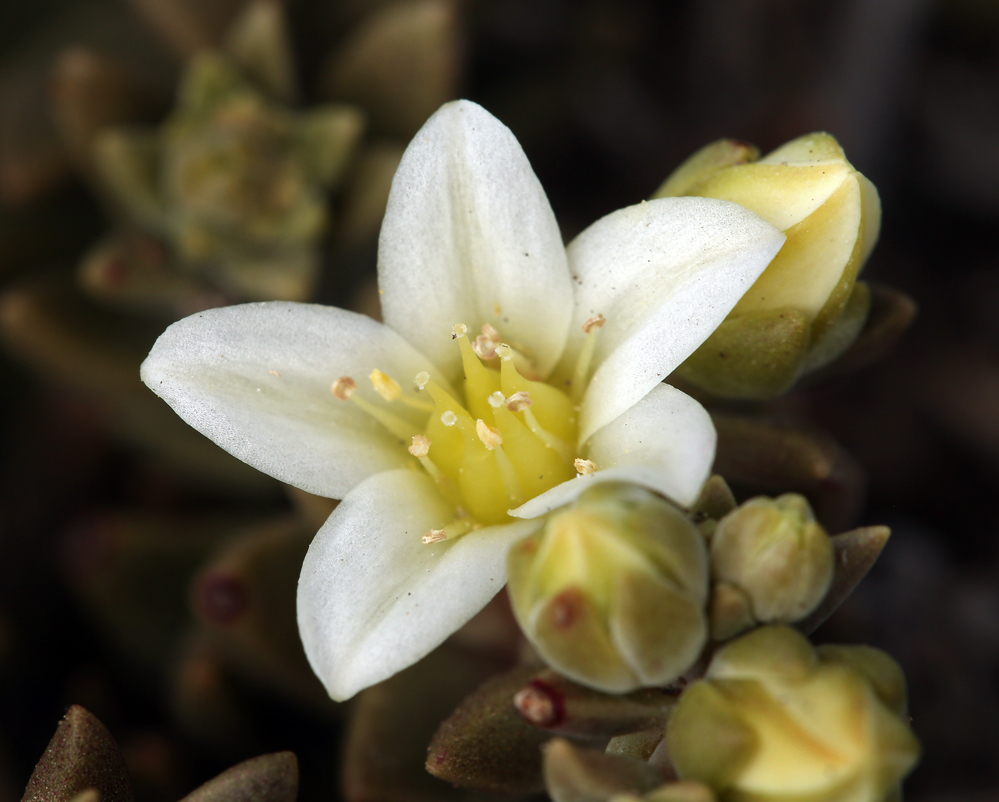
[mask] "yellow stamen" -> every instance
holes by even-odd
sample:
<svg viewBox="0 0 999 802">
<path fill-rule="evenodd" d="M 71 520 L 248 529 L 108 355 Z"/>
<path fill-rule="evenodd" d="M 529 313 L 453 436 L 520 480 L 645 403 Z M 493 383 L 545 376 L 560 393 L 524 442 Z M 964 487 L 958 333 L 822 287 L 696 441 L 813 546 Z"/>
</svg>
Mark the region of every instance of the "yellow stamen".
<svg viewBox="0 0 999 802">
<path fill-rule="evenodd" d="M 579 475 L 589 475 L 594 473 L 598 469 L 595 463 L 589 460 L 580 458 L 576 458 L 573 463 L 576 470 Z"/>
<path fill-rule="evenodd" d="M 579 403 L 583 397 L 589 377 L 590 368 L 595 349 L 597 332 L 605 325 L 606 319 L 602 314 L 598 313 L 587 320 L 582 327 L 586 336 L 577 359 L 571 382 L 571 394 L 573 401 Z"/>
<path fill-rule="evenodd" d="M 553 434 L 544 429 L 538 421 L 533 412 L 528 406 L 522 409 L 524 420 L 528 427 L 546 447 L 556 452 L 562 459 L 567 460 L 572 457 L 572 447 Z"/>
<path fill-rule="evenodd" d="M 447 409 L 440 417 L 441 422 L 444 426 L 453 427 L 457 422 L 457 415 L 452 411 Z"/>
<path fill-rule="evenodd" d="M 446 483 L 446 479 L 436 465 L 429 459 L 428 454 L 431 443 L 430 438 L 425 435 L 415 435 L 412 439 L 412 444 L 408 449 L 409 453 L 416 457 L 428 474 L 436 483 L 441 484 Z M 447 489 L 442 487 L 442 491 Z"/>
<path fill-rule="evenodd" d="M 390 402 L 398 400 L 402 394 L 401 386 L 393 379 L 382 371 L 376 369 L 371 372 L 369 377 L 376 392 L 386 401 Z"/>
<path fill-rule="evenodd" d="M 338 400 L 351 401 L 364 411 L 370 415 L 392 433 L 404 440 L 410 439 L 414 427 L 403 419 L 370 403 L 355 393 L 357 387 L 356 381 L 349 377 L 342 377 L 333 383 L 331 389 L 333 394 Z"/>
<path fill-rule="evenodd" d="M 385 410 L 378 407 L 364 399 L 354 392 L 348 399 L 371 416 L 391 432 L 404 441 L 410 439 L 413 433 L 414 426 L 407 421 Z"/>
<path fill-rule="evenodd" d="M 414 382 L 417 386 L 420 391 L 424 390 L 426 386 L 430 379 L 429 373 L 425 371 L 421 371 L 414 377 Z"/>
<path fill-rule="evenodd" d="M 505 492 L 511 508 L 519 507 L 525 500 L 523 491 L 514 466 L 510 458 L 500 444 L 493 448 Z"/>
<path fill-rule="evenodd" d="M 440 529 L 430 529 L 422 538 L 422 542 L 425 544 L 437 543 L 453 539 L 465 534 L 475 528 L 475 524 L 470 518 L 459 518 Z"/>
<path fill-rule="evenodd" d="M 502 445 L 503 439 L 499 430 L 491 426 L 481 419 L 477 419 L 475 426 L 476 434 L 485 447 L 489 450 L 493 450 Z"/>
</svg>

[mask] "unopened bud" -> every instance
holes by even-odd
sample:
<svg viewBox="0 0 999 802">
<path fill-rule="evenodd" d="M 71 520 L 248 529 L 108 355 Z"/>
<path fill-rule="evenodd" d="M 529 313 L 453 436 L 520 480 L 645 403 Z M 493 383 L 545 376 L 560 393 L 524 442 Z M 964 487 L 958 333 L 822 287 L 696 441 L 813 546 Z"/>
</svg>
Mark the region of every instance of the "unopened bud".
<svg viewBox="0 0 999 802">
<path fill-rule="evenodd" d="M 786 494 L 772 500 L 764 497 L 751 499 L 724 517 L 718 524 L 711 539 L 711 569 L 716 583 L 712 605 L 712 627 L 714 636 L 720 638 L 731 637 L 743 628 L 733 628 L 728 615 L 736 605 L 720 598 L 744 595 L 753 618 L 760 623 L 789 623 L 802 619 L 815 609 L 828 590 L 833 574 L 833 548 L 827 533 L 815 520 L 807 501 L 800 495 Z"/>
<path fill-rule="evenodd" d="M 626 692 L 642 686 L 662 686 L 679 677 L 698 657 L 706 639 L 707 560 L 704 539 L 690 519 L 671 504 L 639 486 L 607 482 L 587 489 L 573 504 L 550 515 L 543 529 L 515 545 L 508 556 L 509 589 L 514 612 L 526 635 L 542 657 L 559 672 L 586 685 L 610 692 Z"/>
<path fill-rule="evenodd" d="M 883 677 L 888 673 L 871 667 L 885 662 L 858 657 L 859 670 L 850 658 L 816 652 L 802 635 L 789 627 L 762 627 L 726 645 L 716 653 L 703 679 L 688 686 L 670 720 L 666 737 L 672 760 L 681 778 L 699 780 L 711 786 L 721 798 L 750 799 L 766 802 L 806 798 L 812 802 L 836 802 L 847 799 L 879 801 L 896 795 L 901 781 L 919 759 L 919 744 L 906 723 L 885 701 L 869 669 Z"/>
<path fill-rule="evenodd" d="M 678 369 L 685 379 L 718 396 L 764 398 L 782 393 L 803 373 L 821 367 L 842 353 L 860 333 L 869 308 L 869 294 L 856 280 L 877 239 L 880 225 L 880 201 L 874 185 L 850 165 L 836 140 L 828 134 L 816 133 L 797 138 L 758 160 L 753 148 L 730 140 L 716 142 L 691 156 L 659 189 L 653 197 L 698 196 L 733 201 L 753 211 L 785 233 L 788 239 L 776 257 L 712 336 Z"/>
</svg>

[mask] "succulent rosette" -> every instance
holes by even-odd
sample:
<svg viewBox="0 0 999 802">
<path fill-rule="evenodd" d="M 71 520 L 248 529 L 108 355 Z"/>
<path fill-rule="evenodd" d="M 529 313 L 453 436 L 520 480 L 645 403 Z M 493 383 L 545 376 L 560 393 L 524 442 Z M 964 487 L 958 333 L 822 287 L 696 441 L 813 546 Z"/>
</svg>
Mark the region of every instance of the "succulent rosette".
<svg viewBox="0 0 999 802">
<path fill-rule="evenodd" d="M 565 246 L 545 194 L 511 131 L 468 100 L 442 106 L 416 135 L 396 172 L 379 242 L 379 282 L 384 322 L 335 308 L 278 301 L 208 310 L 175 323 L 160 337 L 142 368 L 143 380 L 189 423 L 248 464 L 311 493 L 343 500 L 315 538 L 303 565 L 298 598 L 299 627 L 310 662 L 333 698 L 343 699 L 395 673 L 426 654 L 476 613 L 504 585 L 506 552 L 512 543 L 540 529 L 547 513 L 570 502 L 594 483 L 608 479 L 638 483 L 685 506 L 694 502 L 713 461 L 716 432 L 701 405 L 662 381 L 717 327 L 780 249 L 785 236 L 737 203 L 701 198 L 672 198 L 646 202 L 606 215 Z"/>
</svg>

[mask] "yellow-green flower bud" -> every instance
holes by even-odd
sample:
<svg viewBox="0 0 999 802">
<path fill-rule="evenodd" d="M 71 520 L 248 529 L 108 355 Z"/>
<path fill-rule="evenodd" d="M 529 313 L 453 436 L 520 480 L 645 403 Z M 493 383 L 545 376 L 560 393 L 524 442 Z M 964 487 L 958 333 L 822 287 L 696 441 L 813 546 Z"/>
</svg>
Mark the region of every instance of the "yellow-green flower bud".
<svg viewBox="0 0 999 802">
<path fill-rule="evenodd" d="M 682 778 L 699 780 L 712 786 L 721 798 L 773 802 L 807 799 L 811 802 L 881 802 L 898 792 L 900 782 L 919 759 L 919 743 L 899 713 L 882 695 L 887 687 L 905 687 L 895 661 L 880 652 L 872 659 L 865 649 L 847 658 L 814 650 L 802 634 L 788 627 L 763 627 L 732 642 L 717 652 L 703 680 L 690 685 L 682 697 L 667 726 L 667 742 L 675 767 Z"/>
<path fill-rule="evenodd" d="M 863 326 L 870 305 L 867 287 L 855 281 L 877 239 L 880 223 L 880 201 L 875 187 L 848 162 L 839 144 L 830 134 L 816 133 L 797 138 L 758 160 L 755 148 L 729 140 L 717 141 L 694 154 L 667 179 L 653 197 L 698 196 L 734 201 L 757 213 L 788 235 L 785 245 L 715 333 L 678 370 L 690 382 L 714 394 L 727 397 L 766 398 L 786 390 L 801 374 L 826 364 L 848 347 Z"/>
<path fill-rule="evenodd" d="M 640 486 L 607 482 L 586 490 L 573 504 L 549 515 L 543 530 L 515 544 L 508 557 L 509 589 L 514 612 L 525 634 L 545 660 L 559 672 L 579 682 L 607 691 L 626 692 L 641 686 L 665 685 L 681 675 L 697 659 L 706 641 L 707 626 L 704 608 L 708 586 L 707 556 L 703 537 L 688 516 L 663 499 Z"/>
<path fill-rule="evenodd" d="M 816 521 L 807 501 L 798 494 L 786 494 L 773 499 L 758 497 L 749 500 L 720 520 L 711 539 L 710 553 L 712 574 L 715 581 L 712 603 L 712 635 L 718 639 L 731 637 L 746 626 L 736 627 L 731 613 L 739 607 L 732 601 L 741 593 L 747 602 L 751 620 L 743 622 L 789 623 L 802 619 L 815 609 L 828 591 L 833 575 L 833 546 L 828 534 Z"/>
</svg>

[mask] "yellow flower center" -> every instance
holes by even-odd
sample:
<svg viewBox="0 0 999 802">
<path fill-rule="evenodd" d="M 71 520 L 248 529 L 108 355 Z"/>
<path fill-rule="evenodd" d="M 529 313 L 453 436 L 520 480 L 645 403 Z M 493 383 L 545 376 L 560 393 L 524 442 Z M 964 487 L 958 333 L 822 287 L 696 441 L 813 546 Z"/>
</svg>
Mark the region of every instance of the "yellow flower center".
<svg viewBox="0 0 999 802">
<path fill-rule="evenodd" d="M 347 376 L 340 379 L 332 387 L 335 397 L 353 402 L 408 444 L 408 452 L 418 460 L 456 510 L 455 520 L 441 523 L 439 529 L 432 529 L 422 537 L 427 544 L 457 537 L 476 528 L 511 521 L 508 511 L 581 473 L 591 473 L 597 466 L 576 455 L 578 402 L 587 377 L 594 338 L 604 319 L 589 320 L 586 329 L 589 334 L 572 379 L 572 397 L 551 384 L 527 378 L 517 369 L 515 350 L 501 341 L 496 329 L 487 325 L 473 343 L 468 339 L 466 326 L 457 324 L 451 334 L 461 352 L 464 379 L 455 398 L 422 372 L 415 377 L 416 394 L 405 394 L 398 382 L 378 369 L 369 376 L 376 393 L 390 405 L 401 404 L 429 413 L 421 431 L 414 432 L 413 424 L 387 407 L 369 402 L 355 393 L 356 382 Z"/>
</svg>

